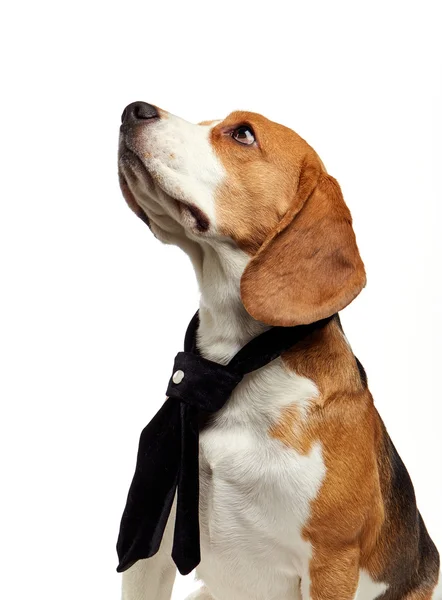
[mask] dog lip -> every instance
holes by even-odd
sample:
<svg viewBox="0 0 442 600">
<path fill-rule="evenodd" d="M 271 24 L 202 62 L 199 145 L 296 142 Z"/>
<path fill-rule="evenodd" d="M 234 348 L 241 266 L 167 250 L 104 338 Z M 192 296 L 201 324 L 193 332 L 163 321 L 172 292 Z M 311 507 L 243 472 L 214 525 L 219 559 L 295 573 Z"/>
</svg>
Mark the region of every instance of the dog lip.
<svg viewBox="0 0 442 600">
<path fill-rule="evenodd" d="M 119 172 L 123 171 L 125 179 L 127 175 L 124 170 L 124 166 L 125 160 L 129 159 L 129 162 L 133 167 L 135 162 L 137 171 L 147 177 L 151 177 L 150 173 L 144 164 L 142 160 L 138 154 L 123 141 L 121 141 L 119 146 L 118 161 Z"/>
<path fill-rule="evenodd" d="M 203 233 L 207 232 L 210 226 L 210 222 L 208 218 L 203 211 L 193 204 L 181 201 L 182 200 L 176 200 L 180 212 L 183 210 L 187 210 L 191 215 L 194 218 L 196 227 L 199 232 Z"/>
<path fill-rule="evenodd" d="M 118 156 L 121 157 L 125 155 L 131 155 L 135 157 L 141 162 L 141 160 L 138 154 L 132 148 L 127 142 L 126 136 L 120 135 L 118 152 Z"/>
<path fill-rule="evenodd" d="M 119 178 L 120 188 L 122 192 L 123 196 L 126 201 L 128 205 L 137 216 L 150 228 L 151 228 L 149 219 L 147 215 L 140 205 L 139 205 L 130 189 L 127 181 L 123 174 L 119 171 Z"/>
</svg>

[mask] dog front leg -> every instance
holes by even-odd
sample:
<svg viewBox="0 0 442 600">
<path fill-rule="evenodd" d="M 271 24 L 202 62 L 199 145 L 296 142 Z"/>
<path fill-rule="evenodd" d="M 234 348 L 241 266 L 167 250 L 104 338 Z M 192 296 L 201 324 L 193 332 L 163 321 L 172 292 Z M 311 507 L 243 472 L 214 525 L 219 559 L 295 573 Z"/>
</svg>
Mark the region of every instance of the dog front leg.
<svg viewBox="0 0 442 600">
<path fill-rule="evenodd" d="M 176 573 L 175 566 L 171 559 L 167 560 L 158 554 L 153 557 L 146 559 L 140 560 L 136 563 L 127 571 L 123 573 L 122 596 L 122 600 L 170 600 Z"/>
<path fill-rule="evenodd" d="M 212 595 L 210 593 L 205 586 L 203 586 L 189 595 L 188 595 L 185 600 L 214 600 Z"/>
<path fill-rule="evenodd" d="M 170 600 L 175 579 L 176 573 L 176 568 L 171 556 L 173 537 L 173 529 L 175 521 L 175 502 L 173 507 L 166 526 L 159 551 L 153 557 L 137 561 L 132 567 L 123 573 L 122 584 L 122 600 Z"/>
<path fill-rule="evenodd" d="M 310 562 L 308 572 L 302 577 L 301 588 L 303 600 L 347 600 L 354 600 L 358 586 L 359 576 L 359 564 L 360 550 L 356 547 L 330 548 L 316 545 Z"/>
</svg>

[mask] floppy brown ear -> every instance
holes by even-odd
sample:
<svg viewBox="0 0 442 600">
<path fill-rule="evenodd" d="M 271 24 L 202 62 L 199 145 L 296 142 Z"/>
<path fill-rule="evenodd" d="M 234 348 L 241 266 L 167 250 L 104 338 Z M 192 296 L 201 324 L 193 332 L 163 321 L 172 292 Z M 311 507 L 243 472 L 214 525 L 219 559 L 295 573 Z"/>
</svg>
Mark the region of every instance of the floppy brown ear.
<svg viewBox="0 0 442 600">
<path fill-rule="evenodd" d="M 351 214 L 344 201 L 339 185 L 335 179 L 323 171 L 318 163 L 304 165 L 294 202 L 277 227 L 267 238 L 245 269 L 241 281 L 241 298 L 246 309 L 255 319 L 270 325 L 288 326 L 311 323 L 331 315 L 347 306 L 359 293 L 366 284 L 365 269 L 358 250 L 352 226 Z"/>
</svg>

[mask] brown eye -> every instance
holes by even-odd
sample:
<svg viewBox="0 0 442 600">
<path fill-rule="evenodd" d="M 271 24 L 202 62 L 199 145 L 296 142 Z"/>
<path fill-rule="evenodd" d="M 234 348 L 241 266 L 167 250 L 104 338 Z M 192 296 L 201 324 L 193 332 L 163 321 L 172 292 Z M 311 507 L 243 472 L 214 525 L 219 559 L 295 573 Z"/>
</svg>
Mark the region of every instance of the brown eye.
<svg viewBox="0 0 442 600">
<path fill-rule="evenodd" d="M 231 134 L 233 138 L 238 142 L 244 145 L 252 145 L 255 141 L 255 136 L 253 131 L 251 127 L 244 125 L 235 129 Z"/>
</svg>

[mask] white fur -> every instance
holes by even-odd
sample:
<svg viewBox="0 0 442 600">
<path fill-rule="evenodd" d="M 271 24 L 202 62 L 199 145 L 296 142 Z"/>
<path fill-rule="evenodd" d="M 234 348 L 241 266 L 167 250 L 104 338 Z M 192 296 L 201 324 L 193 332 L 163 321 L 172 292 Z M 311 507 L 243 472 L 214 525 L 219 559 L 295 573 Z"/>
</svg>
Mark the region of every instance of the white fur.
<svg viewBox="0 0 442 600">
<path fill-rule="evenodd" d="M 138 157 L 138 161 L 121 152 L 120 159 L 120 169 L 126 178 L 128 185 L 140 205 L 148 215 L 154 232 L 163 241 L 169 243 L 178 243 L 177 238 L 184 237 L 193 240 L 201 238 L 201 234 L 194 232 L 193 219 L 186 210 L 179 210 L 176 200 L 196 206 L 206 214 L 210 221 L 209 237 L 216 234 L 216 219 L 214 197 L 216 189 L 225 176 L 225 170 L 213 151 L 209 138 L 213 126 L 196 126 L 169 113 L 166 117 L 151 123 L 124 138 L 124 145 Z"/>
<path fill-rule="evenodd" d="M 202 560 L 196 572 L 205 585 L 188 598 L 206 600 L 301 600 L 310 600 L 309 562 L 312 554 L 311 544 L 303 539 L 302 532 L 309 518 L 311 502 L 317 495 L 326 473 L 321 444 L 317 442 L 307 455 L 299 454 L 268 434 L 287 406 L 296 405 L 303 419 L 318 393 L 314 382 L 289 371 L 278 358 L 265 367 L 245 377 L 235 390 L 229 402 L 200 436 L 200 512 Z M 240 300 L 239 282 L 249 257 L 216 230 L 215 190 L 226 174 L 211 148 L 209 138 L 211 126 L 195 126 L 169 114 L 157 122 L 149 123 L 137 135 L 126 137 L 124 142 L 137 156 L 121 154 L 120 168 L 132 192 L 149 217 L 154 233 L 166 243 L 175 243 L 188 253 L 194 265 L 201 291 L 199 346 L 204 356 L 224 364 L 249 340 L 264 330 L 265 326 L 253 320 L 245 310 Z M 124 577 L 123 600 L 165 600 L 169 598 L 173 579 L 170 549 L 173 520 L 171 516 L 160 552 L 154 558 L 138 562 Z M 209 231 L 200 235 L 191 215 L 179 209 L 174 199 L 192 203 L 205 212 L 210 221 Z M 373 583 L 367 573 L 361 572 L 357 600 L 374 600 L 385 589 L 385 585 Z"/>
<path fill-rule="evenodd" d="M 432 600 L 442 600 L 442 571 L 439 575 L 438 584 L 437 584 L 432 596 Z"/>
<path fill-rule="evenodd" d="M 278 358 L 269 365 L 245 378 L 233 393 L 229 402 L 217 416 L 215 422 L 201 434 L 200 449 L 200 465 L 201 497 L 200 504 L 202 561 L 197 570 L 197 574 L 216 597 L 237 600 L 250 598 L 266 600 L 292 598 L 294 584 L 302 573 L 307 570 L 311 551 L 310 544 L 302 539 L 302 529 L 309 517 L 310 501 L 316 496 L 325 474 L 321 448 L 318 443 L 307 456 L 302 456 L 268 435 L 268 428 L 280 414 L 281 408 L 295 403 L 303 407 L 318 394 L 313 382 L 289 372 Z"/>
<path fill-rule="evenodd" d="M 175 503 L 174 503 L 164 535 L 158 553 L 151 558 L 138 561 L 128 570 L 123 573 L 122 582 L 122 600 L 169 600 L 171 596 L 173 586 L 176 574 L 175 566 L 171 559 L 172 544 L 173 538 L 173 523 L 175 516 Z"/>
</svg>

